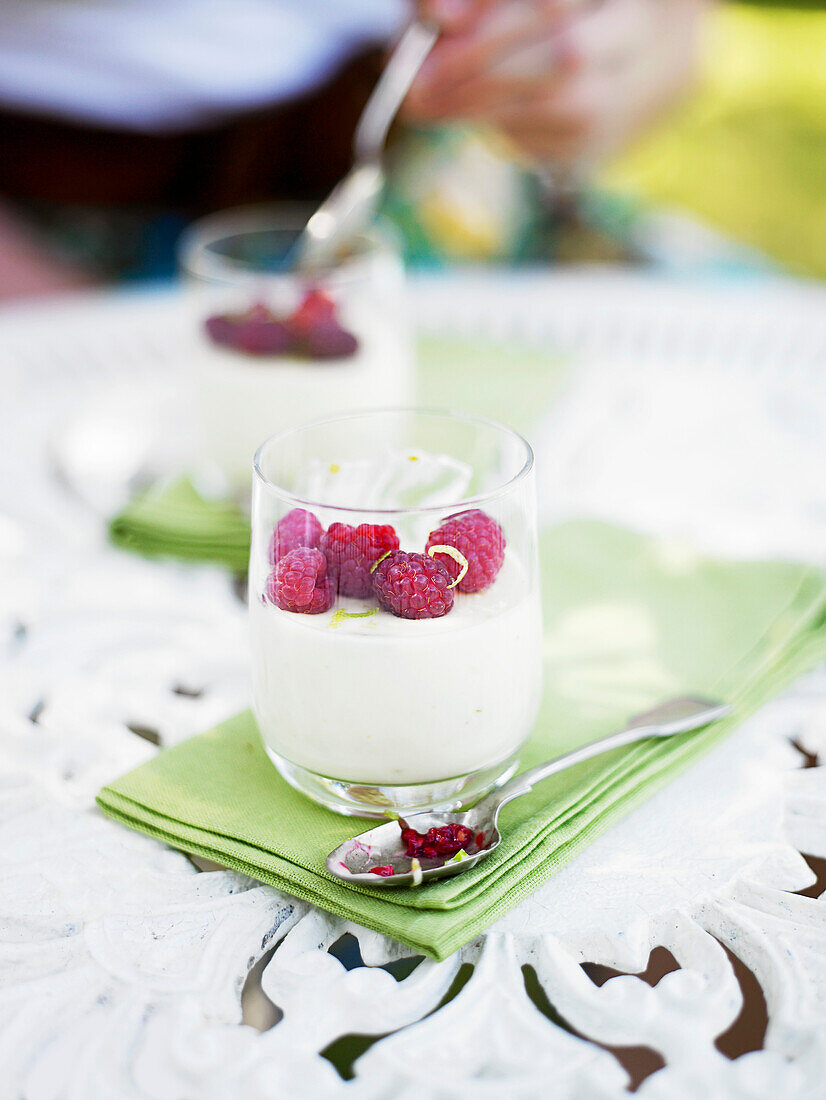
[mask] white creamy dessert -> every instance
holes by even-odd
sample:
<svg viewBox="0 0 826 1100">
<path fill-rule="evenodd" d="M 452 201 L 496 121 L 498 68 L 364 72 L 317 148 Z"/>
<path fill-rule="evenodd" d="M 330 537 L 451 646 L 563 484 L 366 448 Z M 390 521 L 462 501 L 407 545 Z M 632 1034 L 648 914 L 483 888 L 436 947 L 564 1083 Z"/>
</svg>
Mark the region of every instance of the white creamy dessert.
<svg viewBox="0 0 826 1100">
<path fill-rule="evenodd" d="M 360 342 L 354 355 L 339 359 L 313 360 L 293 355 L 254 356 L 219 346 L 203 336 L 191 363 L 195 409 L 199 422 L 204 456 L 216 464 L 233 489 L 248 490 L 253 455 L 260 444 L 273 434 L 314 417 L 333 415 L 352 408 L 374 408 L 409 404 L 412 398 L 412 352 L 405 334 L 378 317 L 373 317 L 352 330 Z"/>
<path fill-rule="evenodd" d="M 492 587 L 477 594 L 456 593 L 454 607 L 444 617 L 416 620 L 400 618 L 378 609 L 375 602 L 341 598 L 330 611 L 317 615 L 295 614 L 254 596 L 251 602 L 254 710 L 266 745 L 279 757 L 318 774 L 373 785 L 411 785 L 464 775 L 508 760 L 519 750 L 530 732 L 539 707 L 541 688 L 541 625 L 538 601 L 530 592 L 524 568 L 509 549 Z"/>
</svg>

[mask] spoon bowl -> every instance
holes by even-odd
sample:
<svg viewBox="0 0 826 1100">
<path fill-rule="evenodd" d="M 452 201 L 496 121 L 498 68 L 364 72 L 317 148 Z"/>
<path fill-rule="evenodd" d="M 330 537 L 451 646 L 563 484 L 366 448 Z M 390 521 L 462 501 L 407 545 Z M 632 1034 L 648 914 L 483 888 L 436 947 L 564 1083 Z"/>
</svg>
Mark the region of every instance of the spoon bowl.
<svg viewBox="0 0 826 1100">
<path fill-rule="evenodd" d="M 421 833 L 449 824 L 465 825 L 472 830 L 474 837 L 483 836 L 482 846 L 471 845 L 471 851 L 442 859 L 413 860 L 404 850 L 399 820 L 390 821 L 345 841 L 328 855 L 325 866 L 333 876 L 347 883 L 375 889 L 410 887 L 460 874 L 476 866 L 502 843 L 498 825 L 500 810 L 510 801 L 530 791 L 536 783 L 599 754 L 646 739 L 661 739 L 700 729 L 732 712 L 731 705 L 695 696 L 684 696 L 669 700 L 653 709 L 631 718 L 621 730 L 515 776 L 465 811 L 444 813 L 422 812 L 408 816 L 404 824 Z M 391 867 L 394 873 L 384 876 L 369 869 Z"/>
<path fill-rule="evenodd" d="M 460 860 L 453 857 L 443 860 L 422 860 L 419 874 L 411 869 L 411 858 L 405 854 L 401 843 L 399 822 L 394 820 L 376 827 L 354 838 L 348 839 L 327 856 L 326 865 L 331 874 L 343 881 L 380 889 L 390 887 L 412 886 L 429 881 L 453 876 L 474 867 L 498 847 L 501 837 L 496 826 L 499 811 L 496 807 L 492 821 L 490 808 L 487 798 L 469 810 L 447 814 L 443 813 L 422 812 L 406 816 L 406 824 L 423 834 L 433 827 L 443 826 L 449 822 L 467 826 L 477 835 L 483 831 L 486 835 L 485 846 Z M 393 866 L 394 874 L 386 877 L 369 872 L 369 867 Z"/>
</svg>

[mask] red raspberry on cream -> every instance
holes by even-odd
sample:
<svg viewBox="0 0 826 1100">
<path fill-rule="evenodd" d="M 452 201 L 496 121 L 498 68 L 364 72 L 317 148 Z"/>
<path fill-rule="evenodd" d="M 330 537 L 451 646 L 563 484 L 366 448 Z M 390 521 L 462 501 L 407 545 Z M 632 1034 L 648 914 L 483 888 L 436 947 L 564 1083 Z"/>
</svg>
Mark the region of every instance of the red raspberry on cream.
<svg viewBox="0 0 826 1100">
<path fill-rule="evenodd" d="M 324 529 L 317 517 L 305 509 L 294 508 L 277 523 L 268 547 L 268 556 L 271 564 L 275 564 L 289 552 L 300 546 L 317 548 Z"/>
<path fill-rule="evenodd" d="M 394 550 L 379 561 L 373 575 L 373 584 L 380 606 L 398 617 L 410 619 L 438 618 L 447 614 L 454 604 L 451 575 L 440 564 L 425 555 Z"/>
<path fill-rule="evenodd" d="M 430 551 L 432 547 L 447 546 L 455 548 L 467 561 L 467 570 L 457 584 L 458 591 L 465 593 L 481 592 L 493 583 L 504 561 L 505 537 L 499 524 L 479 508 L 451 515 L 428 538 L 426 550 Z M 454 579 L 460 576 L 461 565 L 446 553 L 434 553 L 434 557 L 449 573 Z"/>
<path fill-rule="evenodd" d="M 318 614 L 329 610 L 335 600 L 335 586 L 328 574 L 326 559 L 319 550 L 307 547 L 297 547 L 282 557 L 269 576 L 266 587 L 267 599 L 283 610 L 308 614 Z"/>
<path fill-rule="evenodd" d="M 326 556 L 330 574 L 336 579 L 339 595 L 357 598 L 365 598 L 373 594 L 372 569 L 376 562 L 389 551 L 399 549 L 399 539 L 393 527 L 389 525 L 361 524 L 355 527 L 335 521 L 321 537 L 318 545 Z"/>
</svg>

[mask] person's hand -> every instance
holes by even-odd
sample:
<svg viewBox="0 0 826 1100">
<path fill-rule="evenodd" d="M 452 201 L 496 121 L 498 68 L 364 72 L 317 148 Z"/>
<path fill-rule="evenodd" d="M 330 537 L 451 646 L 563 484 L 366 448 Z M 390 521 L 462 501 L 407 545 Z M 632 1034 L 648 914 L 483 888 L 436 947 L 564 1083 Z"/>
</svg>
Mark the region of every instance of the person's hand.
<svg viewBox="0 0 826 1100">
<path fill-rule="evenodd" d="M 443 32 L 404 104 L 408 119 L 423 122 L 458 119 L 487 121 L 499 127 L 531 158 L 545 165 L 566 168 L 592 163 L 621 146 L 684 88 L 694 69 L 699 18 L 706 0 L 419 0 L 419 13 L 438 22 Z"/>
</svg>

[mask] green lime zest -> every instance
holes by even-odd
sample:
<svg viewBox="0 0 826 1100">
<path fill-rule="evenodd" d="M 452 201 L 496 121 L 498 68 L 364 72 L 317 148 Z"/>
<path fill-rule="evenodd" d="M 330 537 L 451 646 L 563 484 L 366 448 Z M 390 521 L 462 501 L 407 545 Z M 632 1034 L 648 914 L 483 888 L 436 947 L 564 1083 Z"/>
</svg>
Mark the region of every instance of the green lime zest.
<svg viewBox="0 0 826 1100">
<path fill-rule="evenodd" d="M 351 612 L 344 608 L 338 608 L 335 612 L 329 624 L 329 628 L 333 629 L 339 626 L 346 621 L 352 619 L 359 619 L 371 617 L 378 613 L 378 608 L 373 608 L 358 612 Z"/>
<path fill-rule="evenodd" d="M 460 572 L 449 587 L 452 588 L 457 586 L 462 580 L 468 571 L 469 563 L 467 559 L 457 548 L 447 545 L 433 545 L 428 550 L 428 554 L 432 559 L 436 554 L 445 553 L 460 566 Z"/>
<path fill-rule="evenodd" d="M 411 887 L 419 886 L 423 880 L 423 875 L 420 861 L 415 857 L 411 859 L 410 869 L 412 876 L 412 880 Z"/>
<path fill-rule="evenodd" d="M 464 849 L 459 849 L 451 859 L 446 862 L 461 862 L 469 858 L 470 858 Z"/>
<path fill-rule="evenodd" d="M 348 793 L 358 801 L 365 804 L 378 807 L 384 807 L 391 804 L 389 799 L 383 794 L 379 788 L 362 785 L 352 784 L 348 786 Z"/>
<path fill-rule="evenodd" d="M 370 569 L 370 573 L 373 574 L 376 570 L 379 564 L 394 551 L 388 550 L 375 561 L 372 565 Z"/>
</svg>

